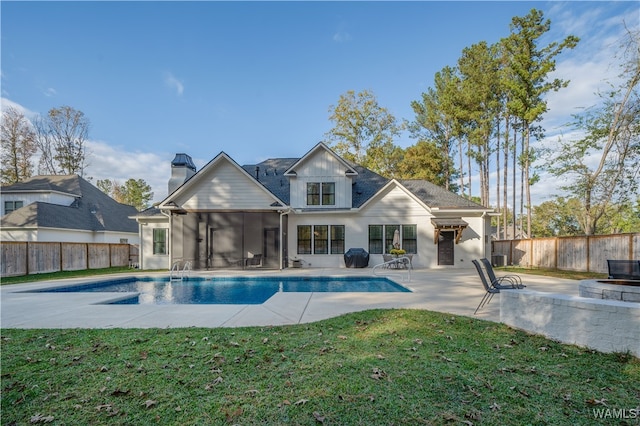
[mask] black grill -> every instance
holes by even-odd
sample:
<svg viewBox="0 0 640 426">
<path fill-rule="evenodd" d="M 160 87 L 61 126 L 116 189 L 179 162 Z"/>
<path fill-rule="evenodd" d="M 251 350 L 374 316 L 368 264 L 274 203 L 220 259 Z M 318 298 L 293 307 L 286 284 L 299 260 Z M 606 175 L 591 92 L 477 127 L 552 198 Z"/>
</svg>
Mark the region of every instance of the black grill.
<svg viewBox="0 0 640 426">
<path fill-rule="evenodd" d="M 368 266 L 369 260 L 369 253 L 361 248 L 350 248 L 344 255 L 345 266 L 349 268 L 363 268 Z"/>
</svg>

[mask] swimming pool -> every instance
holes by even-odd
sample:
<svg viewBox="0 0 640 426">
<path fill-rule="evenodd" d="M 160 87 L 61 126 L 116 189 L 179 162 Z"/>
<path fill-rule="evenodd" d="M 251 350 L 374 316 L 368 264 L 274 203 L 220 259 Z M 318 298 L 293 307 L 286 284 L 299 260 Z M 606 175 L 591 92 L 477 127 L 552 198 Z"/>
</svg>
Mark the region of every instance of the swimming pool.
<svg viewBox="0 0 640 426">
<path fill-rule="evenodd" d="M 261 304 L 278 292 L 410 292 L 410 290 L 385 277 L 230 277 L 186 278 L 182 281 L 165 278 L 133 277 L 131 278 L 94 282 L 77 285 L 36 290 L 36 292 L 53 292 L 57 293 L 80 292 L 124 293 L 137 293 L 127 297 L 115 298 L 105 304 L 151 304 L 155 305 L 176 304 Z"/>
</svg>

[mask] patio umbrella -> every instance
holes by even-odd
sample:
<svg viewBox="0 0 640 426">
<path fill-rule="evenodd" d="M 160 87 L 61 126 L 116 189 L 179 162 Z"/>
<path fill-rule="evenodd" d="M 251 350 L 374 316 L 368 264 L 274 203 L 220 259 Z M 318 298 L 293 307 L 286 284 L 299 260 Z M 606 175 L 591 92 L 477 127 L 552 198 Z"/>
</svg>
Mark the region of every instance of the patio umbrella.
<svg viewBox="0 0 640 426">
<path fill-rule="evenodd" d="M 394 232 L 393 243 L 393 247 L 396 248 L 400 248 L 400 234 L 398 229 L 397 228 Z"/>
</svg>

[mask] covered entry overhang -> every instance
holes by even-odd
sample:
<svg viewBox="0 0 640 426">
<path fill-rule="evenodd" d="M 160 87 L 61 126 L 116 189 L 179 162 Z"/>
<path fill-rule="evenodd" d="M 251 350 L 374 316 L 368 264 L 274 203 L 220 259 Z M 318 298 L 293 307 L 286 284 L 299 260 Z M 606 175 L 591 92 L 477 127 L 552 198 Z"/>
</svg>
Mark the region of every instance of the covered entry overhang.
<svg viewBox="0 0 640 426">
<path fill-rule="evenodd" d="M 461 238 L 463 230 L 469 225 L 466 221 L 459 217 L 457 218 L 432 218 L 431 222 L 433 225 L 435 230 L 434 235 L 434 244 L 438 243 L 440 232 L 445 231 L 455 231 L 455 243 L 458 244 Z"/>
</svg>

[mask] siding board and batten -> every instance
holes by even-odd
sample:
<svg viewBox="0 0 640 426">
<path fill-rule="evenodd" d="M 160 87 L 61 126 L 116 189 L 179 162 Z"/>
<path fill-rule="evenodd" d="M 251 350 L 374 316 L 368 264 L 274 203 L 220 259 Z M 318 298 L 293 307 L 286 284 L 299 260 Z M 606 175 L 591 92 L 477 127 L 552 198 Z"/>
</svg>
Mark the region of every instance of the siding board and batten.
<svg viewBox="0 0 640 426">
<path fill-rule="evenodd" d="M 276 200 L 254 182 L 243 172 L 226 160 L 222 160 L 215 167 L 208 171 L 207 176 L 203 176 L 203 180 L 197 187 L 197 191 L 187 198 L 179 198 L 175 201 L 185 209 L 194 211 L 205 210 L 244 209 L 250 210 L 266 208 Z"/>
</svg>

